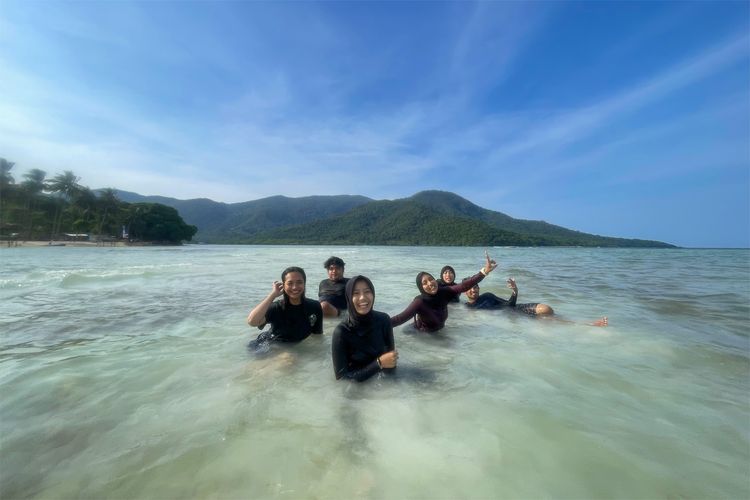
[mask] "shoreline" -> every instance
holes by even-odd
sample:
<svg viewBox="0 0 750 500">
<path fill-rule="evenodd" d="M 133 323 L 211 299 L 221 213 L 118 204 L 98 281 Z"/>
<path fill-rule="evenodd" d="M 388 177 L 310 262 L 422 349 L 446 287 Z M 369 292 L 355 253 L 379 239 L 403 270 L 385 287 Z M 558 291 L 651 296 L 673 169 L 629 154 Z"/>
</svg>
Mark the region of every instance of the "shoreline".
<svg viewBox="0 0 750 500">
<path fill-rule="evenodd" d="M 0 242 L 0 248 L 18 248 L 22 247 L 29 248 L 60 247 L 98 247 L 102 248 L 125 247 L 160 246 L 165 246 L 167 245 L 156 244 L 149 242 L 133 242 L 119 241 L 103 242 L 81 241 L 67 241 L 61 240 L 43 241 L 29 240 L 27 241 L 6 241 Z"/>
</svg>

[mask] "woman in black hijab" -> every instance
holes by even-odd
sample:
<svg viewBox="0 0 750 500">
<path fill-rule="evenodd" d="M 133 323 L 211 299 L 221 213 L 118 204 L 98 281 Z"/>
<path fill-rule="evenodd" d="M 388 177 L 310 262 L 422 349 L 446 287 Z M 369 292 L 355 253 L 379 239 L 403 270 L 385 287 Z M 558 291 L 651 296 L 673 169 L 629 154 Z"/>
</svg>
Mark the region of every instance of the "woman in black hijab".
<svg viewBox="0 0 750 500">
<path fill-rule="evenodd" d="M 415 322 L 415 326 L 419 331 L 434 332 L 443 328 L 448 316 L 447 304 L 455 297 L 473 287 L 497 267 L 497 263 L 485 252 L 486 263 L 482 269 L 475 275 L 459 284 L 447 286 L 440 286 L 433 276 L 426 272 L 420 272 L 416 278 L 416 284 L 420 292 L 405 310 L 391 318 L 391 325 L 395 327 L 404 323 L 413 317 Z"/>
<path fill-rule="evenodd" d="M 368 278 L 360 275 L 352 278 L 346 283 L 345 294 L 348 306 L 348 318 L 340 323 L 333 332 L 332 353 L 334 371 L 336 379 L 344 378 L 363 381 L 382 370 L 389 370 L 396 367 L 398 355 L 395 346 L 390 319 L 387 314 L 373 310 L 375 295 L 374 286 Z"/>
<path fill-rule="evenodd" d="M 456 274 L 454 269 L 450 265 L 446 265 L 441 269 L 440 273 L 440 277 L 436 280 L 439 286 L 450 286 L 455 284 L 455 278 Z M 457 295 L 449 301 L 459 303 L 459 296 Z"/>
</svg>

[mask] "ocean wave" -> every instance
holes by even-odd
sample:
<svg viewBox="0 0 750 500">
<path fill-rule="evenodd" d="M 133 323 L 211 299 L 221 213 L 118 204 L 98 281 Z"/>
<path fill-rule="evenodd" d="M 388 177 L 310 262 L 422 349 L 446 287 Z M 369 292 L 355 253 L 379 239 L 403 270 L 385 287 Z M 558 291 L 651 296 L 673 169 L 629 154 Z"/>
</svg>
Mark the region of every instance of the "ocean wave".
<svg viewBox="0 0 750 500">
<path fill-rule="evenodd" d="M 144 272 L 122 273 L 84 274 L 72 273 L 65 275 L 60 282 L 60 286 L 64 288 L 81 286 L 120 283 L 135 280 L 155 278 L 160 274 L 155 272 L 146 271 Z"/>
</svg>

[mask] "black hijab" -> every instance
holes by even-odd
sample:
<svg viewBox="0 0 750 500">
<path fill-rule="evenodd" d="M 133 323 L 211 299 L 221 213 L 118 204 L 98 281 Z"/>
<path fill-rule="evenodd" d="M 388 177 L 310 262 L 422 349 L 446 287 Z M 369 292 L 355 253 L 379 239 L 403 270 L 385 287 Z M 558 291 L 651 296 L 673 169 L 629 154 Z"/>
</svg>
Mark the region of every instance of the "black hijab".
<svg viewBox="0 0 750 500">
<path fill-rule="evenodd" d="M 416 278 L 416 284 L 418 288 L 420 293 L 419 297 L 421 297 L 424 302 L 429 303 L 435 302 L 440 288 L 438 287 L 437 293 L 433 295 L 426 292 L 423 288 L 422 283 L 422 279 L 424 275 L 430 276 L 433 280 L 434 278 L 430 273 L 426 272 L 420 272 Z"/>
<path fill-rule="evenodd" d="M 375 298 L 375 291 L 374 286 L 369 278 L 361 275 L 357 275 L 349 279 L 345 288 L 345 296 L 348 307 L 348 318 L 347 323 L 353 327 L 364 327 L 369 326 L 372 322 Z M 353 303 L 353 293 L 355 285 L 358 281 L 364 281 L 370 289 L 372 291 L 373 297 L 372 305 L 368 313 L 364 315 L 358 314 Z"/>
<path fill-rule="evenodd" d="M 445 285 L 449 284 L 445 282 L 443 278 L 443 274 L 447 271 L 451 271 L 453 273 L 454 277 L 453 284 L 457 283 L 456 282 L 456 275 L 455 270 L 451 267 L 453 266 L 446 265 L 441 269 L 440 274 L 440 279 L 438 279 L 438 282 Z"/>
<path fill-rule="evenodd" d="M 456 297 L 456 293 L 451 291 L 449 287 L 442 285 L 442 286 L 438 283 L 436 294 L 432 295 L 424 291 L 421 283 L 423 276 L 427 275 L 434 279 L 434 278 L 429 272 L 420 272 L 416 278 L 416 284 L 421 294 L 416 298 L 421 298 L 423 302 L 433 309 L 441 309 L 447 307 L 447 304 Z"/>
</svg>

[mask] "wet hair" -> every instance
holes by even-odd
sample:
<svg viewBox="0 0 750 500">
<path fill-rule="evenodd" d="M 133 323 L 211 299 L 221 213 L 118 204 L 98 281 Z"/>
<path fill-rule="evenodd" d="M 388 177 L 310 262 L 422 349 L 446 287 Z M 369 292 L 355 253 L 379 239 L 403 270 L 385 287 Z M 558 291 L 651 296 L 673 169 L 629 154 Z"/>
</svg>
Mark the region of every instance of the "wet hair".
<svg viewBox="0 0 750 500">
<path fill-rule="evenodd" d="M 326 269 L 333 265 L 339 267 L 344 268 L 345 266 L 345 262 L 340 258 L 335 256 L 331 256 L 324 262 L 323 267 Z"/>
<path fill-rule="evenodd" d="M 296 272 L 303 276 L 303 280 L 306 286 L 306 276 L 305 272 L 302 268 L 295 266 L 290 266 L 283 270 L 281 275 L 281 279 L 282 285 L 285 281 L 285 278 L 289 273 Z M 283 296 L 284 304 L 288 304 L 288 296 L 284 290 Z M 304 303 L 305 299 L 305 295 L 303 291 L 301 298 Z"/>
</svg>

